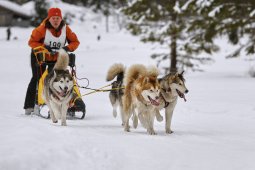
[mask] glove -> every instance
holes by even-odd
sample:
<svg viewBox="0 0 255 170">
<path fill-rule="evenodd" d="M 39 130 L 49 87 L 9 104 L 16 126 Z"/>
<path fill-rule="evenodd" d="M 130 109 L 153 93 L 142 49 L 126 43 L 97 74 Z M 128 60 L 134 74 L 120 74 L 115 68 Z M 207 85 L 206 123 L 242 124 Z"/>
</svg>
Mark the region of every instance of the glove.
<svg viewBox="0 0 255 170">
<path fill-rule="evenodd" d="M 68 47 L 66 46 L 64 46 L 63 49 L 67 52 L 69 52 L 70 51 Z"/>
<path fill-rule="evenodd" d="M 71 53 L 69 55 L 69 65 L 70 67 L 74 67 L 75 65 L 75 54 Z"/>
<path fill-rule="evenodd" d="M 53 52 L 51 47 L 47 45 L 43 46 L 51 53 Z"/>
</svg>

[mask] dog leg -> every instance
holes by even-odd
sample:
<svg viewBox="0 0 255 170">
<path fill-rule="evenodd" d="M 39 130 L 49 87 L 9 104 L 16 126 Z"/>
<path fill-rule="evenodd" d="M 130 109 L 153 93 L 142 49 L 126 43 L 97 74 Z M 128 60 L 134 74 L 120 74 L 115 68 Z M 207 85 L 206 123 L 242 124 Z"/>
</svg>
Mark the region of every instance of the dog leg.
<svg viewBox="0 0 255 170">
<path fill-rule="evenodd" d="M 131 116 L 131 114 L 132 113 L 128 112 L 125 118 L 126 120 L 125 119 L 124 131 L 130 132 L 129 120 Z"/>
<path fill-rule="evenodd" d="M 156 132 L 154 130 L 154 123 L 155 113 L 150 111 L 150 113 L 147 112 L 148 116 L 148 125 L 147 132 L 151 135 L 156 135 Z"/>
<path fill-rule="evenodd" d="M 117 114 L 117 109 L 118 103 L 115 93 L 111 91 L 109 95 L 109 97 L 111 104 L 113 108 L 113 112 L 111 113 L 113 113 L 113 117 L 116 118 Z"/>
<path fill-rule="evenodd" d="M 163 120 L 163 115 L 162 117 L 158 109 L 155 109 L 156 113 L 156 118 L 158 122 L 162 122 Z"/>
<path fill-rule="evenodd" d="M 66 122 L 66 118 L 68 106 L 67 104 L 62 104 L 61 111 L 61 124 L 62 126 L 66 126 L 67 125 Z"/>
<path fill-rule="evenodd" d="M 135 111 L 134 110 L 133 117 L 133 127 L 136 129 L 138 125 L 138 117 Z"/>
<path fill-rule="evenodd" d="M 50 116 L 52 120 L 53 123 L 57 123 L 58 121 L 58 120 L 55 115 L 56 113 L 57 111 L 58 113 L 58 108 L 57 110 L 54 104 L 55 103 L 50 102 L 47 104 L 49 106 L 50 112 Z"/>
<path fill-rule="evenodd" d="M 57 123 L 58 121 L 55 116 L 51 108 L 50 110 L 50 116 L 53 123 Z"/>
<path fill-rule="evenodd" d="M 147 129 L 148 127 L 147 121 L 145 116 L 144 113 L 140 113 L 142 112 L 138 113 L 138 117 L 143 127 Z"/>
<path fill-rule="evenodd" d="M 126 125 L 125 124 L 125 112 L 123 111 L 123 107 L 121 107 L 120 110 L 121 114 L 122 126 Z"/>
<path fill-rule="evenodd" d="M 116 118 L 117 116 L 117 109 L 118 103 L 116 102 L 112 104 L 113 110 L 113 117 Z"/>
<path fill-rule="evenodd" d="M 165 116 L 166 122 L 165 127 L 166 133 L 170 134 L 174 132 L 171 130 L 171 123 L 173 112 L 174 109 L 177 102 L 177 100 L 175 101 L 168 106 L 165 110 Z"/>
</svg>

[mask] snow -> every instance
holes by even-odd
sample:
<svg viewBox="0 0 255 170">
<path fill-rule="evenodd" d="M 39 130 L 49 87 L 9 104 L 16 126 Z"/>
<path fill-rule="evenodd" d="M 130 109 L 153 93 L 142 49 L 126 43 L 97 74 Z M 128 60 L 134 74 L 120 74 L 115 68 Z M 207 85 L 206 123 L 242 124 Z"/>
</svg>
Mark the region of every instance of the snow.
<svg viewBox="0 0 255 170">
<path fill-rule="evenodd" d="M 223 5 L 220 5 L 216 7 L 210 12 L 209 12 L 208 16 L 211 17 L 215 17 L 215 16 L 219 11 L 220 13 L 221 7 L 222 9 Z"/>
<path fill-rule="evenodd" d="M 178 1 L 176 1 L 175 6 L 173 8 L 174 11 L 179 14 L 180 13 L 183 11 L 180 9 L 180 5 Z"/>
<path fill-rule="evenodd" d="M 33 28 L 28 29 L 12 27 L 13 36 L 18 36 L 17 40 L 6 41 L 6 28 L 0 28 L 0 38 L 1 60 L 0 74 L 1 78 L 0 91 L 1 95 L 0 100 L 1 104 L 0 111 L 0 154 L 0 170 L 43 170 L 47 169 L 54 170 L 65 170 L 70 169 L 85 170 L 128 170 L 132 169 L 147 170 L 163 169 L 186 170 L 196 170 L 200 169 L 213 170 L 237 170 L 241 169 L 250 170 L 255 169 L 254 161 L 255 151 L 255 107 L 254 103 L 255 95 L 255 79 L 248 76 L 249 63 L 240 58 L 226 60 L 223 56 L 231 50 L 225 40 L 219 40 L 222 50 L 213 56 L 215 63 L 209 66 L 204 66 L 205 72 L 196 73 L 190 72 L 185 73 L 186 85 L 190 92 L 186 95 L 187 103 L 179 99 L 173 116 L 172 125 L 173 134 L 167 135 L 164 131 L 164 123 L 155 121 L 156 136 L 149 136 L 139 123 L 138 129 L 131 128 L 131 132 L 124 132 L 119 115 L 115 120 L 112 115 L 112 109 L 108 97 L 108 93 L 96 93 L 82 97 L 87 107 L 86 119 L 82 120 L 67 120 L 67 126 L 63 127 L 59 124 L 54 124 L 49 120 L 43 119 L 36 116 L 24 116 L 23 105 L 27 86 L 31 77 L 30 62 L 30 48 L 26 45 Z M 87 22 L 70 25 L 82 43 L 76 52 L 77 76 L 89 78 L 91 88 L 98 88 L 109 84 L 105 79 L 108 68 L 114 63 L 122 63 L 128 66 L 137 63 L 147 65 L 155 64 L 155 61 L 149 58 L 152 49 L 150 45 L 142 44 L 137 37 L 133 37 L 124 31 L 105 33 L 104 28 L 93 29 L 93 24 Z M 100 42 L 96 39 L 98 34 L 102 35 Z M 81 90 L 82 95 L 90 91 Z M 86 82 L 80 81 L 81 85 Z"/>
<path fill-rule="evenodd" d="M 0 6 L 4 7 L 11 10 L 26 16 L 31 16 L 31 12 L 24 9 L 27 9 L 25 8 L 24 8 L 21 6 L 15 3 L 5 0 L 0 0 Z"/>
<path fill-rule="evenodd" d="M 249 15 L 249 17 L 253 17 L 255 14 L 255 10 L 253 10 Z"/>
</svg>

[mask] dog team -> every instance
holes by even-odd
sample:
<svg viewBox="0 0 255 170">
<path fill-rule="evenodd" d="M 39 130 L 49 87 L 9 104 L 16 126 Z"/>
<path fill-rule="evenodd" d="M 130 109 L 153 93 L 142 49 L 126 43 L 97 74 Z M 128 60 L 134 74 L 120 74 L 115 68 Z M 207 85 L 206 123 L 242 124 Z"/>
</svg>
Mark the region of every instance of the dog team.
<svg viewBox="0 0 255 170">
<path fill-rule="evenodd" d="M 125 131 L 129 132 L 130 128 L 129 121 L 132 116 L 133 127 L 137 128 L 139 120 L 144 128 L 145 128 L 150 135 L 155 135 L 154 126 L 154 118 L 161 122 L 163 118 L 160 114 L 160 110 L 165 109 L 165 129 L 166 133 L 172 133 L 171 126 L 171 121 L 174 109 L 176 105 L 178 96 L 186 101 L 184 94 L 189 92 L 185 85 L 185 80 L 182 73 L 168 74 L 162 78 L 158 78 L 159 72 L 157 68 L 152 66 L 150 68 L 140 64 L 133 65 L 126 70 L 123 64 L 114 64 L 109 69 L 106 78 L 107 81 L 112 81 L 116 76 L 116 80 L 112 84 L 112 92 L 111 90 L 109 96 L 113 109 L 113 116 L 117 117 L 117 108 L 119 108 L 123 126 Z M 45 79 L 44 83 L 43 98 L 49 108 L 51 120 L 55 123 L 61 118 L 61 125 L 66 126 L 66 117 L 67 111 L 70 101 L 76 93 L 73 93 L 73 81 L 71 75 L 67 69 L 69 61 L 68 54 L 63 50 L 61 50 L 57 61 L 52 72 L 49 73 Z"/>
<path fill-rule="evenodd" d="M 116 117 L 117 115 L 117 108 L 119 107 L 121 117 L 123 126 L 125 131 L 129 132 L 130 130 L 129 120 L 132 116 L 133 123 L 133 127 L 137 129 L 138 119 L 142 125 L 147 131 L 151 135 L 155 135 L 154 126 L 154 118 L 161 122 L 163 118 L 160 114 L 160 110 L 165 109 L 165 130 L 168 134 L 172 133 L 171 127 L 171 123 L 173 112 L 177 102 L 178 97 L 182 98 L 186 101 L 185 97 L 185 93 L 188 93 L 188 90 L 185 85 L 185 80 L 183 76 L 183 71 L 181 74 L 177 73 L 173 74 L 173 73 L 168 74 L 162 78 L 158 78 L 159 72 L 156 67 L 146 67 L 140 64 L 133 65 L 125 71 L 124 65 L 120 64 L 113 64 L 109 69 L 106 78 L 107 81 L 112 81 L 116 77 L 117 80 L 112 83 L 112 89 L 117 89 L 111 91 L 109 95 L 110 100 L 113 108 L 113 116 Z M 124 89 L 120 88 L 124 86 Z"/>
</svg>

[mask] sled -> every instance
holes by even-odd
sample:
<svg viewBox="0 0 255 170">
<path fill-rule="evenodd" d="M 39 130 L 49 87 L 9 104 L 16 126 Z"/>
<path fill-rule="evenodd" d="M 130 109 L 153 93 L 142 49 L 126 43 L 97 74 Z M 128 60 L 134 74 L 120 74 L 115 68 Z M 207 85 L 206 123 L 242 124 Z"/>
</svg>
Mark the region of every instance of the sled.
<svg viewBox="0 0 255 170">
<path fill-rule="evenodd" d="M 34 110 L 34 114 L 38 116 L 49 120 L 50 116 L 49 110 L 42 97 L 43 90 L 44 86 L 44 80 L 45 78 L 48 74 L 48 69 L 46 69 L 42 74 L 41 71 L 41 66 L 44 65 L 53 67 L 55 63 L 55 62 L 50 61 L 46 61 L 46 55 L 56 55 L 56 53 L 53 54 L 48 52 L 48 50 L 41 46 L 34 49 L 34 53 L 36 57 L 38 66 L 38 69 L 42 75 L 41 76 L 37 85 L 36 95 L 36 99 L 35 103 L 36 103 Z M 82 99 L 80 91 L 75 80 L 75 74 L 73 74 L 75 65 L 75 54 L 71 53 L 69 53 L 69 58 L 70 62 L 69 63 L 69 67 L 71 68 L 73 80 L 74 82 L 74 87 L 73 89 L 75 94 L 76 94 L 74 98 L 71 100 L 70 105 L 67 112 L 67 119 L 83 119 L 85 118 L 86 110 L 86 106 Z"/>
</svg>

